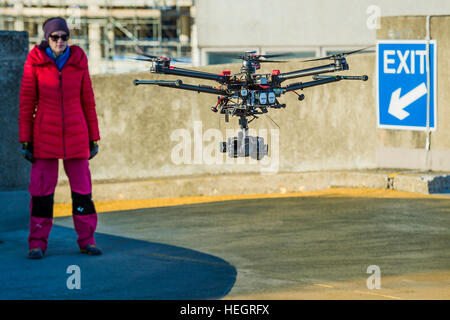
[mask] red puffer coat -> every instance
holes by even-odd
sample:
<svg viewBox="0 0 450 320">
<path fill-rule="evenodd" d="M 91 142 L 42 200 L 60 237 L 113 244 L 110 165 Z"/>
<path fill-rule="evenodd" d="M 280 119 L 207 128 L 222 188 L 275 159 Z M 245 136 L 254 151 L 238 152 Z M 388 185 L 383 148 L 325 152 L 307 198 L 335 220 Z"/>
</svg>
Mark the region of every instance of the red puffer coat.
<svg viewBox="0 0 450 320">
<path fill-rule="evenodd" d="M 95 141 L 100 140 L 97 116 L 95 108 L 95 100 L 89 73 L 87 57 L 80 47 L 73 45 L 70 48 L 70 56 L 60 72 L 55 63 L 46 53 L 44 49 L 35 46 L 29 53 L 25 64 L 20 94 L 19 131 L 19 142 L 33 142 L 33 157 L 43 159 L 89 159 L 89 141 Z"/>
</svg>

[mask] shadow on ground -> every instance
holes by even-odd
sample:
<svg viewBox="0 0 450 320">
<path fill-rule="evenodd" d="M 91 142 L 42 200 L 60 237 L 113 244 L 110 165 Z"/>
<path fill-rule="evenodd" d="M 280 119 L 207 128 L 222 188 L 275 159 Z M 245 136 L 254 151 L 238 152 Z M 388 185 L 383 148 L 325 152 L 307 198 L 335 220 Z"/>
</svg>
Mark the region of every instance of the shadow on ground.
<svg viewBox="0 0 450 320">
<path fill-rule="evenodd" d="M 217 257 L 181 247 L 97 233 L 96 239 L 104 253 L 100 256 L 91 257 L 80 253 L 76 243 L 76 235 L 74 229 L 61 226 L 53 226 L 50 237 L 48 250 L 43 260 L 31 260 L 27 258 L 27 230 L 18 230 L 0 234 L 0 255 L 2 263 L 0 265 L 0 299 L 154 299 L 176 300 L 181 299 L 218 299 L 224 297 L 231 289 L 235 283 L 237 271 L 232 265 Z M 81 289 L 68 289 L 67 283 L 75 284 L 73 271 L 66 272 L 71 265 L 79 266 Z"/>
</svg>

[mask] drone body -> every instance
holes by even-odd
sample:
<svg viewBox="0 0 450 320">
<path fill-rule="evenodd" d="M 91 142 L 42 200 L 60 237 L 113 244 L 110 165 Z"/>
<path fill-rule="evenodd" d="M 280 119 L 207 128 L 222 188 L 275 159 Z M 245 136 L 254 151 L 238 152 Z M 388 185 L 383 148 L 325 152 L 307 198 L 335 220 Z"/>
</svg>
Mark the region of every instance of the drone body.
<svg viewBox="0 0 450 320">
<path fill-rule="evenodd" d="M 240 73 L 233 74 L 229 71 L 224 71 L 220 74 L 216 74 L 174 67 L 170 65 L 171 58 L 150 56 L 143 53 L 140 54 L 148 58 L 137 60 L 151 61 L 152 65 L 150 69 L 151 73 L 165 74 L 216 81 L 219 85 L 215 87 L 203 85 L 193 85 L 185 84 L 180 80 L 170 81 L 158 80 L 154 81 L 134 80 L 135 85 L 145 84 L 193 91 L 218 95 L 217 104 L 210 109 L 214 112 L 219 112 L 225 115 L 225 121 L 229 121 L 229 115 L 239 117 L 239 124 L 242 131 L 238 137 L 232 138 L 221 144 L 221 152 L 228 152 L 230 157 L 250 156 L 260 159 L 269 152 L 261 137 L 248 137 L 248 123 L 255 119 L 260 115 L 268 113 L 269 108 L 277 109 L 286 108 L 286 104 L 281 104 L 278 100 L 283 94 L 297 90 L 344 80 L 367 80 L 368 76 L 342 76 L 318 75 L 324 73 L 348 70 L 349 68 L 345 56 L 365 49 L 305 61 L 327 60 L 331 59 L 333 63 L 316 67 L 284 73 L 274 69 L 271 73 L 261 74 L 256 73 L 261 63 L 286 62 L 266 59 L 283 55 L 260 55 L 253 51 L 247 51 L 242 55 L 234 58 L 243 60 Z M 283 86 L 283 81 L 312 75 L 313 81 L 293 83 Z M 297 94 L 300 101 L 304 99 L 304 94 Z M 248 117 L 253 117 L 249 122 Z"/>
</svg>

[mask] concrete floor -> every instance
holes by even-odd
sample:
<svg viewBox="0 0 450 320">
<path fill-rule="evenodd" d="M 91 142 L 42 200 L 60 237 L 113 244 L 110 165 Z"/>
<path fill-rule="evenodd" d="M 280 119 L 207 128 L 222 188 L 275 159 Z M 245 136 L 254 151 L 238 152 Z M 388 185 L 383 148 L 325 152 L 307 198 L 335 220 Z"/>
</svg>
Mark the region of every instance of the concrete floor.
<svg viewBox="0 0 450 320">
<path fill-rule="evenodd" d="M 98 246 L 105 251 L 100 257 L 88 257 L 79 253 L 75 242 L 76 238 L 71 217 L 55 218 L 47 255 L 43 260 L 31 261 L 26 258 L 26 229 L 0 234 L 0 255 L 2 263 L 0 267 L 1 299 L 260 299 L 450 299 L 450 198 L 371 190 L 362 193 L 356 189 L 348 191 L 330 190 L 296 197 L 247 199 L 100 213 L 97 237 Z M 82 271 L 82 290 L 68 290 L 66 286 L 68 275 L 64 270 L 70 265 L 79 265 Z M 377 265 L 381 272 L 381 288 L 368 290 L 366 283 L 371 273 L 367 273 L 367 267 Z"/>
<path fill-rule="evenodd" d="M 386 192 L 387 198 L 365 196 L 353 197 L 351 192 L 320 196 L 243 200 L 123 211 L 100 214 L 98 232 L 157 243 L 182 247 L 208 254 L 224 260 L 237 269 L 236 283 L 226 297 L 231 299 L 252 298 L 276 299 L 281 298 L 346 299 L 397 298 L 401 299 L 416 298 L 423 299 L 450 298 L 450 199 L 426 197 L 388 197 L 393 194 Z M 368 290 L 366 283 L 368 277 L 367 268 L 372 265 L 379 266 L 381 273 L 381 289 Z M 57 225 L 72 226 L 71 218 L 57 218 Z"/>
</svg>

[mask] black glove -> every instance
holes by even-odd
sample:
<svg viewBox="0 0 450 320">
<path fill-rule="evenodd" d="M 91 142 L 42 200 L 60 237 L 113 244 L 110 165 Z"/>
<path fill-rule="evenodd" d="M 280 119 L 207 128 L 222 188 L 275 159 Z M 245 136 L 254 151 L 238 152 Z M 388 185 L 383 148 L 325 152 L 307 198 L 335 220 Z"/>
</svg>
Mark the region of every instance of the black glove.
<svg viewBox="0 0 450 320">
<path fill-rule="evenodd" d="M 35 162 L 35 158 L 33 156 L 33 144 L 29 142 L 24 142 L 26 143 L 22 143 L 22 149 L 21 151 L 25 159 L 33 163 Z"/>
<path fill-rule="evenodd" d="M 90 153 L 89 160 L 95 157 L 98 152 L 99 148 L 99 147 L 96 141 L 90 141 Z"/>
</svg>

